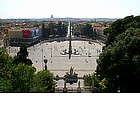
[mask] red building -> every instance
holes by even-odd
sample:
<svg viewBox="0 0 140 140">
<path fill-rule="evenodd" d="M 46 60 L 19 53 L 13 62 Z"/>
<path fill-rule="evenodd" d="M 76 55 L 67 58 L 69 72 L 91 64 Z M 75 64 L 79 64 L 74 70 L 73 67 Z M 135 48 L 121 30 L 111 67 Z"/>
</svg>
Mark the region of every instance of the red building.
<svg viewBox="0 0 140 140">
<path fill-rule="evenodd" d="M 31 34 L 31 30 L 22 30 L 22 37 L 25 38 L 32 38 Z"/>
</svg>

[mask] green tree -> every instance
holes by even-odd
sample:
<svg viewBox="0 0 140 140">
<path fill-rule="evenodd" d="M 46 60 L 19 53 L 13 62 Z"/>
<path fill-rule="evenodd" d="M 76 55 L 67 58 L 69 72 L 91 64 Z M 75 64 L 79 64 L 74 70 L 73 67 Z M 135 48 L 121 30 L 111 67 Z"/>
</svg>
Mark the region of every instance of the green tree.
<svg viewBox="0 0 140 140">
<path fill-rule="evenodd" d="M 5 79 L 8 80 L 11 76 L 12 62 L 13 61 L 12 57 L 8 56 L 10 55 L 8 54 L 6 49 L 5 48 L 1 48 L 0 51 L 0 77 Z"/>
<path fill-rule="evenodd" d="M 67 29 L 65 24 L 59 21 L 58 23 L 54 23 L 54 22 L 49 23 L 46 29 L 47 34 L 50 36 L 56 37 L 54 36 L 58 35 L 59 37 L 66 36 L 67 32 Z"/>
<path fill-rule="evenodd" d="M 12 84 L 10 79 L 6 80 L 6 79 L 0 77 L 0 91 L 1 93 L 5 93 L 6 92 L 7 93 L 12 92 Z"/>
<path fill-rule="evenodd" d="M 103 80 L 105 78 L 108 84 L 107 89 L 108 92 L 116 92 L 119 90 L 118 89 L 122 92 L 140 92 L 139 86 L 140 74 L 140 29 L 130 28 L 129 27 L 126 31 L 118 35 L 115 40 L 112 44 L 105 47 L 105 48 L 99 57 L 97 69 L 97 74 L 99 75 L 100 79 L 101 80 Z"/>
<path fill-rule="evenodd" d="M 0 92 L 11 92 L 12 90 L 11 78 L 13 66 L 12 61 L 12 57 L 10 57 L 5 48 L 1 48 L 0 51 Z"/>
<path fill-rule="evenodd" d="M 27 46 L 23 44 L 22 46 L 21 44 L 20 51 L 16 54 L 18 55 L 14 57 L 13 64 L 25 63 L 27 65 L 32 65 L 32 61 L 29 59 L 28 60 L 28 55 Z"/>
<path fill-rule="evenodd" d="M 97 37 L 97 32 L 95 28 L 93 31 L 93 37 L 97 38 L 95 37 Z"/>
<path fill-rule="evenodd" d="M 89 38 L 93 38 L 93 29 L 91 24 L 86 24 L 84 28 L 84 35 Z"/>
<path fill-rule="evenodd" d="M 59 35 L 60 38 L 62 35 L 62 22 L 58 22 L 57 30 L 57 34 Z"/>
<path fill-rule="evenodd" d="M 93 83 L 95 87 L 99 87 L 99 81 L 100 83 L 98 76 L 97 76 L 94 74 L 88 74 L 90 75 L 85 75 L 84 78 L 84 85 L 87 86 L 93 86 Z"/>
<path fill-rule="evenodd" d="M 56 24 L 51 22 L 51 24 L 50 22 L 48 26 L 49 30 L 48 28 L 49 32 L 49 35 L 53 35 L 53 37 L 55 37 L 57 32 L 56 28 Z"/>
<path fill-rule="evenodd" d="M 79 31 L 75 31 L 74 33 L 74 37 L 75 36 L 79 37 L 80 36 L 80 32 Z"/>
<path fill-rule="evenodd" d="M 53 88 L 55 85 L 54 78 L 52 73 L 49 72 L 51 71 L 45 70 L 41 71 L 39 71 L 36 75 L 35 73 L 33 88 L 32 87 L 32 92 L 48 92 L 46 93 L 50 92 L 54 92 L 53 89 Z"/>
<path fill-rule="evenodd" d="M 67 29 L 65 24 L 62 24 L 62 36 L 66 36 L 67 32 Z"/>
<path fill-rule="evenodd" d="M 140 16 L 133 17 L 135 16 L 132 15 L 130 16 L 128 16 L 123 19 L 119 19 L 116 21 L 112 23 L 110 27 L 105 29 L 104 32 L 104 34 L 108 36 L 107 39 L 106 45 L 111 45 L 115 40 L 118 35 L 124 32 L 131 27 L 136 28 L 134 29 L 139 28 L 140 30 Z"/>
<path fill-rule="evenodd" d="M 31 66 L 26 65 L 23 63 L 21 63 L 17 65 L 16 64 L 12 72 L 12 77 L 11 81 L 12 81 L 13 92 L 20 92 L 24 93 L 26 92 L 30 92 L 33 85 L 33 80 L 35 72 L 35 68 Z"/>
<path fill-rule="evenodd" d="M 28 92 L 53 92 L 53 87 L 55 84 L 53 74 L 48 71 L 41 71 L 36 74 L 35 73 L 35 68 L 30 65 L 28 65 L 24 63 L 14 64 L 12 63 L 13 61 L 12 57 L 10 57 L 6 50 L 6 49 L 1 48 L 3 49 L 0 49 L 0 92 L 14 92 L 19 93 L 19 92 L 23 93 Z M 24 59 L 27 55 L 26 51 L 25 50 L 24 57 Z"/>
<path fill-rule="evenodd" d="M 45 23 L 42 23 L 42 38 L 46 38 L 46 32 Z"/>
</svg>

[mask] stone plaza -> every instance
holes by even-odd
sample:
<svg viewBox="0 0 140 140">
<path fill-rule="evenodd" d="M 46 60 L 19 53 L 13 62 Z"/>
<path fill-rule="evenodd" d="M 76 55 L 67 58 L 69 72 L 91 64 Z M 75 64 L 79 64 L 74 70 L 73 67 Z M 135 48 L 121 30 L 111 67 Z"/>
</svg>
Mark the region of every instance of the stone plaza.
<svg viewBox="0 0 140 140">
<path fill-rule="evenodd" d="M 69 47 L 69 41 L 64 41 L 56 42 L 58 41 L 49 42 L 45 41 L 47 42 L 41 43 L 41 42 L 35 45 L 28 48 L 29 55 L 28 53 L 29 60 L 30 59 L 31 59 L 33 63 L 33 65 L 36 69 L 36 72 L 40 71 L 44 69 L 45 69 L 45 65 L 44 60 L 47 60 L 47 70 L 50 70 L 54 75 L 54 76 L 58 75 L 61 77 L 62 77 L 69 71 L 71 67 L 73 68 L 74 72 L 78 74 L 78 77 L 82 77 L 87 74 L 93 74 L 96 69 L 97 64 L 96 61 L 102 51 L 102 48 L 104 44 L 95 42 L 83 41 L 73 41 L 71 42 L 72 48 L 72 50 L 77 50 L 78 54 L 72 54 L 70 60 L 68 54 L 64 54 L 64 51 L 67 51 Z M 17 55 L 15 54 L 19 51 L 19 47 L 8 47 L 7 49 L 9 54 L 12 56 Z M 56 82 L 58 87 L 63 87 L 64 85 L 64 80 L 60 80 Z M 77 85 L 77 83 L 71 85 L 69 84 L 66 85 L 70 87 L 78 86 Z M 83 80 L 80 79 L 81 87 L 84 87 Z"/>
</svg>

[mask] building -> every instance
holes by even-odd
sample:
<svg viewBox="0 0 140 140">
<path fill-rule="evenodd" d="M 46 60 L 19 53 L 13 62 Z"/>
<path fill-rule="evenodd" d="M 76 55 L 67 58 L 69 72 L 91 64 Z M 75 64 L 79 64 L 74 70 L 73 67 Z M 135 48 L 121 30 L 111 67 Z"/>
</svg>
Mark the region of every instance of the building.
<svg viewBox="0 0 140 140">
<path fill-rule="evenodd" d="M 97 35 L 97 39 L 101 40 L 102 42 L 106 42 L 107 38 L 106 34 L 105 36 L 104 33 L 104 29 L 107 27 L 94 27 L 94 28 L 96 31 Z"/>
<path fill-rule="evenodd" d="M 54 17 L 52 14 L 51 16 L 52 20 Z"/>
<path fill-rule="evenodd" d="M 107 37 L 108 36 L 104 35 L 104 29 L 108 28 L 106 27 L 105 27 L 103 23 L 96 23 L 92 24 L 93 29 L 96 30 L 97 36 L 96 38 L 105 43 L 107 39 Z"/>
<path fill-rule="evenodd" d="M 26 45 L 30 46 L 40 41 L 42 34 L 41 28 L 28 28 L 22 29 L 23 28 L 19 29 L 9 29 L 8 32 L 8 36 L 10 43 L 11 46 L 18 46 L 22 43 L 26 44 Z"/>
</svg>

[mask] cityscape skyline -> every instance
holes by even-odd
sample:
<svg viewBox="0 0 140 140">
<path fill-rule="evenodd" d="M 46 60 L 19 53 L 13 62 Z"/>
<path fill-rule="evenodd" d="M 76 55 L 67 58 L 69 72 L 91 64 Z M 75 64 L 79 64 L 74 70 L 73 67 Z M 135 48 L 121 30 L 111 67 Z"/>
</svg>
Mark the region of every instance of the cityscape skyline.
<svg viewBox="0 0 140 140">
<path fill-rule="evenodd" d="M 96 0 L 78 1 L 70 0 L 72 1 L 61 0 L 57 1 L 55 0 L 49 1 L 41 0 L 38 2 L 36 2 L 32 0 L 28 1 L 29 0 L 20 1 L 22 0 L 6 0 L 1 2 L 0 11 L 0 18 L 46 18 L 50 18 L 52 14 L 55 18 L 64 18 L 68 17 L 77 18 L 123 18 L 130 15 L 138 16 L 140 12 L 139 8 L 140 2 L 140 1 L 136 0 L 122 0 L 124 1 L 118 0 L 113 0 L 115 1 L 107 0 L 102 0 L 98 1 Z"/>
</svg>

